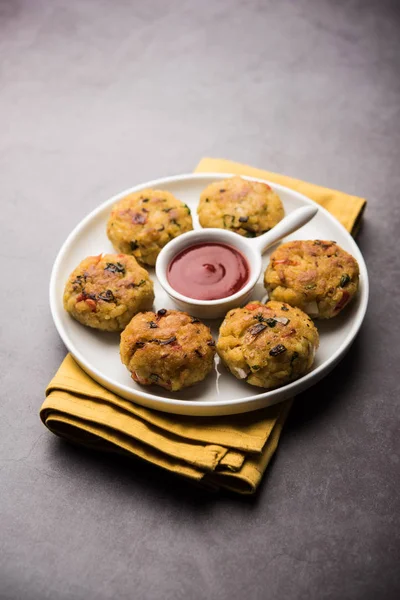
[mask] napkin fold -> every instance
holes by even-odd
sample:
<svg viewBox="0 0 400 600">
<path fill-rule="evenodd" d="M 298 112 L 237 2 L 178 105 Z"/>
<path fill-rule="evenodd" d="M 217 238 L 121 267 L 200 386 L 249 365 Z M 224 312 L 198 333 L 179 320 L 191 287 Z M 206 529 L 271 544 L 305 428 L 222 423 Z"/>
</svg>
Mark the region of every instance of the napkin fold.
<svg viewBox="0 0 400 600">
<path fill-rule="evenodd" d="M 167 470 L 214 488 L 224 487 L 243 494 L 250 494 L 255 492 L 277 447 L 283 426 L 293 400 L 253 412 L 237 415 L 213 417 L 197 417 L 174 415 L 151 410 L 128 401 L 107 390 L 88 376 L 68 353 L 46 390 L 46 398 L 40 410 L 40 418 L 50 431 L 75 443 L 99 450 L 133 455 Z M 365 199 L 332 190 L 280 175 L 225 160 L 204 157 L 196 168 L 196 172 L 209 172 L 232 173 L 257 177 L 279 183 L 302 193 L 326 208 L 352 233 L 357 229 L 366 204 Z"/>
</svg>

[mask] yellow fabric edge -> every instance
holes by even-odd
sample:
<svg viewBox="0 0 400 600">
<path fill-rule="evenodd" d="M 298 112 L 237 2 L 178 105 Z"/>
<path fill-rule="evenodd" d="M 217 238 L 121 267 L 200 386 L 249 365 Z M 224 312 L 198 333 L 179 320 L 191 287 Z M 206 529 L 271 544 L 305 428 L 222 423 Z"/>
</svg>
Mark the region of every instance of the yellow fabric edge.
<svg viewBox="0 0 400 600">
<path fill-rule="evenodd" d="M 259 455 L 249 455 L 245 460 L 241 469 L 236 472 L 215 472 L 209 475 L 206 473 L 205 480 L 230 490 L 243 494 L 254 494 L 258 487 L 265 471 L 269 463 L 277 448 L 283 428 L 293 402 L 291 399 L 282 404 L 282 411 L 261 454 Z"/>
<path fill-rule="evenodd" d="M 115 431 L 109 431 L 105 426 L 98 426 L 94 423 L 88 423 L 69 415 L 54 413 L 50 413 L 46 421 L 46 425 L 53 433 L 70 441 L 93 448 L 96 444 L 91 444 L 86 441 L 82 441 L 79 436 L 79 432 L 83 432 L 90 435 L 93 439 L 98 438 L 115 447 L 115 449 L 128 452 L 130 456 L 137 456 L 164 469 L 198 481 L 204 477 L 204 472 L 189 465 L 181 462 L 153 448 L 147 446 L 141 442 L 123 434 Z M 65 434 L 65 426 L 69 426 L 73 430 L 69 433 Z"/>
<path fill-rule="evenodd" d="M 268 180 L 272 182 L 280 184 L 299 192 L 310 198 L 325 208 L 340 221 L 348 231 L 352 232 L 366 206 L 366 200 L 363 198 L 347 194 L 343 192 L 303 181 L 287 176 L 241 164 L 230 160 L 211 158 L 206 157 L 202 159 L 196 167 L 195 172 L 211 172 L 230 173 L 249 176 Z"/>
<path fill-rule="evenodd" d="M 42 419 L 47 423 L 49 413 L 72 417 L 84 423 L 96 424 L 97 428 L 103 427 L 113 431 L 117 434 L 123 434 L 156 449 L 161 449 L 166 454 L 203 470 L 214 470 L 223 456 L 227 453 L 227 449 L 217 445 L 204 445 L 196 443 L 191 444 L 179 439 L 174 439 L 170 436 L 151 427 L 145 422 L 123 412 L 108 404 L 85 398 L 81 398 L 67 392 L 59 391 L 49 394 L 41 408 Z"/>
</svg>

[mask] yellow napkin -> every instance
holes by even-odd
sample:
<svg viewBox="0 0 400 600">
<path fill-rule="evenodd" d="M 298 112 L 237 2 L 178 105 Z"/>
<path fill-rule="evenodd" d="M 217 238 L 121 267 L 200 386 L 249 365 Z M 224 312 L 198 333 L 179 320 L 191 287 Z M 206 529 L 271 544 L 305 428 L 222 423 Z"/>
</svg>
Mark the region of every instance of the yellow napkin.
<svg viewBox="0 0 400 600">
<path fill-rule="evenodd" d="M 278 405 L 250 413 L 223 417 L 188 417 L 157 412 L 129 402 L 107 390 L 90 378 L 68 354 L 46 390 L 46 398 L 40 410 L 40 416 L 43 422 L 52 432 L 69 440 L 92 448 L 134 455 L 168 470 L 215 488 L 224 487 L 244 494 L 254 493 L 277 446 L 282 429 L 292 401 L 287 401 Z M 224 160 L 204 158 L 195 171 L 234 173 L 264 178 L 284 185 L 301 192 L 325 207 L 338 218 L 347 229 L 352 232 L 358 224 L 366 203 L 364 199 L 272 173 Z"/>
</svg>

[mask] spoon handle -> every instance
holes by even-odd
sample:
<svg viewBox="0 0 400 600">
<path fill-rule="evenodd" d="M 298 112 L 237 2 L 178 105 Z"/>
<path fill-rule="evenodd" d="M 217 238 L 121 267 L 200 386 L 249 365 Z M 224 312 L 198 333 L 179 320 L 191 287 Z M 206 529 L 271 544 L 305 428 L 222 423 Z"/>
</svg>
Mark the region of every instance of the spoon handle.
<svg viewBox="0 0 400 600">
<path fill-rule="evenodd" d="M 310 221 L 316 214 L 318 211 L 318 206 L 305 206 L 295 210 L 283 219 L 269 231 L 258 237 L 248 240 L 255 246 L 257 247 L 262 255 L 269 247 L 300 228 Z"/>
</svg>

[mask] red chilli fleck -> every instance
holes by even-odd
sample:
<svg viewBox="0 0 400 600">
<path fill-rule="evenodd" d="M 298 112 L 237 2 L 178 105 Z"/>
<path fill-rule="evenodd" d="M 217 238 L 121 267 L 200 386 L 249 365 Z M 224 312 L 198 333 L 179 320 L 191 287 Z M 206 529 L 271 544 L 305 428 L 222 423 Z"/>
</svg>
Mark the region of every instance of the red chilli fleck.
<svg viewBox="0 0 400 600">
<path fill-rule="evenodd" d="M 136 372 L 132 372 L 131 375 L 132 379 L 138 383 L 139 383 L 143 385 L 147 385 L 151 383 L 150 380 L 138 376 Z"/>
<path fill-rule="evenodd" d="M 290 259 L 277 259 L 279 260 L 273 259 L 273 266 L 280 264 L 290 265 L 293 266 L 298 264 L 298 262 Z"/>
<path fill-rule="evenodd" d="M 341 299 L 335 307 L 335 312 L 339 311 L 340 310 L 345 306 L 348 301 L 350 297 L 350 296 L 349 292 L 345 291 L 343 291 L 342 297 Z"/>
<path fill-rule="evenodd" d="M 261 307 L 260 306 L 259 304 L 249 303 L 251 304 L 246 305 L 246 309 L 251 310 L 255 310 Z"/>
<path fill-rule="evenodd" d="M 97 305 L 95 301 L 91 299 L 86 299 L 85 301 L 86 303 L 90 308 L 92 312 L 96 312 L 97 310 Z"/>
</svg>

